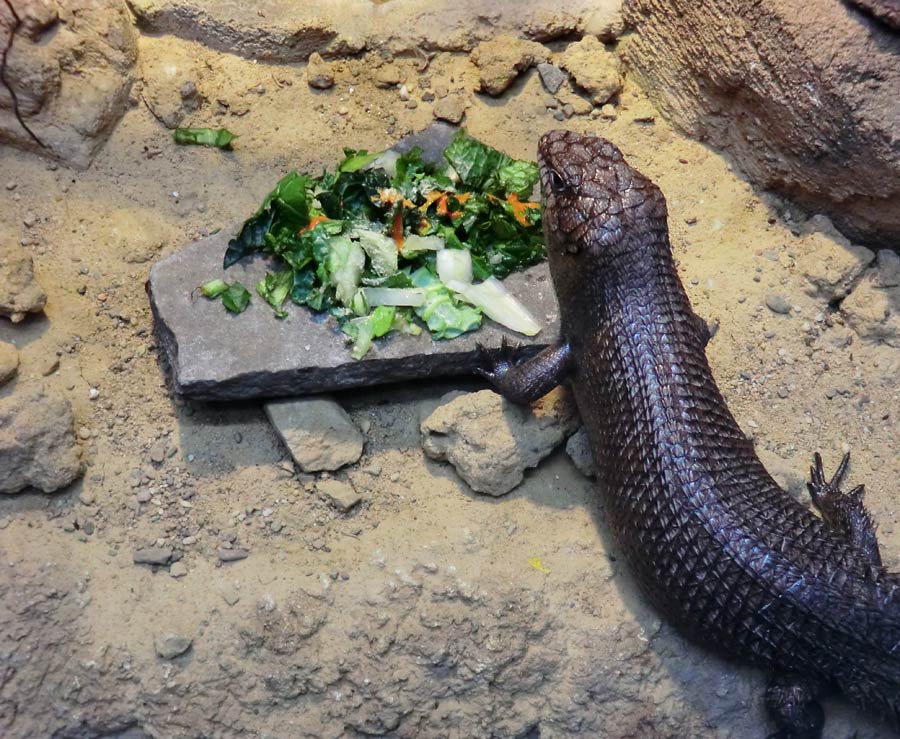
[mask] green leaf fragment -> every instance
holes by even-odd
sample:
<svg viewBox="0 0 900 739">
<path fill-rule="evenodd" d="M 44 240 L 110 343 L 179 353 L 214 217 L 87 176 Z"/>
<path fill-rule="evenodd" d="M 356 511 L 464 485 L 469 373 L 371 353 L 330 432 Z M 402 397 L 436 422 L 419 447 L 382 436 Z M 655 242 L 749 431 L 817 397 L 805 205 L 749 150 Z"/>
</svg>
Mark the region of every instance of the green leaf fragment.
<svg viewBox="0 0 900 739">
<path fill-rule="evenodd" d="M 371 347 L 373 339 L 383 336 L 391 330 L 395 321 L 396 308 L 392 306 L 378 306 L 367 316 L 351 319 L 342 325 L 342 331 L 354 342 L 350 355 L 355 359 L 360 359 L 368 352 Z"/>
<path fill-rule="evenodd" d="M 222 303 L 229 312 L 236 314 L 242 313 L 247 307 L 250 301 L 250 293 L 242 283 L 236 281 L 229 286 L 228 289 L 221 293 Z"/>
<path fill-rule="evenodd" d="M 456 300 L 447 288 L 441 283 L 439 279 L 423 266 L 411 274 L 413 285 L 425 289 L 425 303 L 414 309 L 416 315 L 425 322 L 435 339 L 451 339 L 469 331 L 477 329 L 482 323 L 481 312 L 476 308 Z"/>
<path fill-rule="evenodd" d="M 294 271 L 289 269 L 274 274 L 268 273 L 256 286 L 257 293 L 273 308 L 277 317 L 282 318 L 287 317 L 287 312 L 282 309 L 282 305 L 292 291 L 294 283 Z"/>
<path fill-rule="evenodd" d="M 383 152 L 369 153 L 366 149 L 356 150 L 344 147 L 344 151 L 345 157 L 338 166 L 338 172 L 356 172 L 380 157 Z"/>
<path fill-rule="evenodd" d="M 215 279 L 206 283 L 199 288 L 204 297 L 211 299 L 218 297 L 229 288 L 228 283 L 221 279 Z"/>
<path fill-rule="evenodd" d="M 218 129 L 206 128 L 176 128 L 173 134 L 173 137 L 176 144 L 181 145 L 199 145 L 215 147 L 226 150 L 230 150 L 232 143 L 238 136 L 223 128 Z"/>
</svg>

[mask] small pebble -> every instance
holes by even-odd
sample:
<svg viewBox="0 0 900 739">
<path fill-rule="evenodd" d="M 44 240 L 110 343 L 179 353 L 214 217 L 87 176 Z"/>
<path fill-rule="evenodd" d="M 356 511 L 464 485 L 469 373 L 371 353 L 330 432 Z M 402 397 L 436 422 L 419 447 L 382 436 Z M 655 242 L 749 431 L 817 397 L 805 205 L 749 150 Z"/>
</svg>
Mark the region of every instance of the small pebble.
<svg viewBox="0 0 900 739">
<path fill-rule="evenodd" d="M 176 578 L 180 578 L 185 576 L 189 573 L 186 567 L 181 561 L 179 561 L 172 564 L 169 569 L 169 573 L 171 577 Z"/>
<path fill-rule="evenodd" d="M 789 314 L 791 309 L 790 303 L 785 298 L 779 294 L 773 293 L 768 293 L 765 297 L 765 305 L 772 311 L 779 314 Z"/>
<path fill-rule="evenodd" d="M 224 563 L 237 561 L 245 559 L 249 556 L 249 550 L 237 548 L 230 549 L 220 548 L 218 551 L 218 557 L 220 561 Z"/>
</svg>

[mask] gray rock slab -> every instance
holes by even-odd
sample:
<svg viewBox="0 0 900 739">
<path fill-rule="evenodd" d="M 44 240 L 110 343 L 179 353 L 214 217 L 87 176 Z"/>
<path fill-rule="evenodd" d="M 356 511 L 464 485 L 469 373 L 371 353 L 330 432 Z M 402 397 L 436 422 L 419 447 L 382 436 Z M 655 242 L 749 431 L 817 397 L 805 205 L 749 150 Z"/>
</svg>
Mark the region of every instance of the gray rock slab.
<svg viewBox="0 0 900 739">
<path fill-rule="evenodd" d="M 255 295 L 246 311 L 238 316 L 227 313 L 218 301 L 209 301 L 200 296 L 197 287 L 214 278 L 240 281 L 251 290 L 272 265 L 263 254 L 247 258 L 224 272 L 221 264 L 228 243 L 240 226 L 236 226 L 197 242 L 154 265 L 147 286 L 163 353 L 170 364 L 175 391 L 185 396 L 208 401 L 293 396 L 431 377 L 469 374 L 477 359 L 478 343 L 489 349 L 498 349 L 504 337 L 520 345 L 523 352 L 534 351 L 558 340 L 558 306 L 546 263 L 509 276 L 504 283 L 546 327 L 535 337 L 523 337 L 485 318 L 482 328 L 452 340 L 435 341 L 424 331 L 419 336 L 393 335 L 378 340 L 362 360 L 353 360 L 335 319 L 296 305 L 287 305 L 288 318 L 276 320 L 270 307 Z M 420 145 L 427 157 L 439 157 L 456 128 L 439 123 L 396 144 L 399 152 Z"/>
</svg>

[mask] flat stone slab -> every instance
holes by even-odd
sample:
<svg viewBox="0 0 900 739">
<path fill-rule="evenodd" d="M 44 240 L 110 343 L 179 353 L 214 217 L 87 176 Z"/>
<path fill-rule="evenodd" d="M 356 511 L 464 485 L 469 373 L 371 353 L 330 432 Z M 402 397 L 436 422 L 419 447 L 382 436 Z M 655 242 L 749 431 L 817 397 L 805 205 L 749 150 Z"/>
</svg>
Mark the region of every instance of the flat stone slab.
<svg viewBox="0 0 900 739">
<path fill-rule="evenodd" d="M 377 340 L 363 360 L 353 360 L 344 336 L 333 318 L 293 304 L 286 304 L 287 317 L 279 321 L 265 302 L 254 294 L 247 311 L 238 315 L 227 313 L 219 301 L 205 300 L 196 288 L 211 279 L 239 280 L 251 290 L 272 265 L 264 255 L 250 256 L 224 272 L 222 262 L 228 240 L 236 234 L 239 225 L 197 242 L 154 265 L 147 286 L 160 342 L 172 370 L 174 390 L 184 396 L 207 401 L 293 396 L 431 377 L 470 374 L 477 360 L 478 343 L 489 349 L 499 348 L 504 336 L 527 353 L 555 342 L 559 335 L 558 306 L 546 262 L 508 277 L 504 283 L 545 327 L 536 337 L 524 337 L 486 318 L 481 328 L 452 340 L 433 340 L 425 329 L 419 336 L 393 334 Z M 398 144 L 397 150 L 419 145 L 431 156 L 439 155 L 455 128 L 437 123 L 425 131 Z"/>
</svg>

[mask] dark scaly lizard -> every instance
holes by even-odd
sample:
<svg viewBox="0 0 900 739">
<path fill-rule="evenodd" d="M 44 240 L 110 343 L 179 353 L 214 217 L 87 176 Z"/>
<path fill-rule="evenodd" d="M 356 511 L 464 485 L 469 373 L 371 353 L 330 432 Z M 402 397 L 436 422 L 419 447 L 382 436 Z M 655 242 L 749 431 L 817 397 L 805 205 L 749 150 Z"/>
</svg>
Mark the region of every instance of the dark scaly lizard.
<svg viewBox="0 0 900 739">
<path fill-rule="evenodd" d="M 651 601 L 679 628 L 724 652 L 768 668 L 775 674 L 765 697 L 779 739 L 819 738 L 825 717 L 818 698 L 829 690 L 840 690 L 858 705 L 900 728 L 900 578 L 883 570 L 873 524 L 862 504 L 863 486 L 846 493 L 838 489 L 848 463 L 846 457 L 830 482 L 825 478 L 820 457 L 815 455 L 810 488 L 819 517 L 776 485 L 731 414 L 713 378 L 704 351 L 710 334 L 693 311 L 677 274 L 668 238 L 666 201 L 657 187 L 625 162 L 619 150 L 607 140 L 554 130 L 539 141 L 539 160 L 544 201 L 543 220 L 551 272 L 561 311 L 562 343 L 515 367 L 504 358 L 488 359 L 480 371 L 504 394 L 518 402 L 532 401 L 563 380 L 569 382 L 592 445 L 609 526 L 622 553 Z"/>
</svg>

